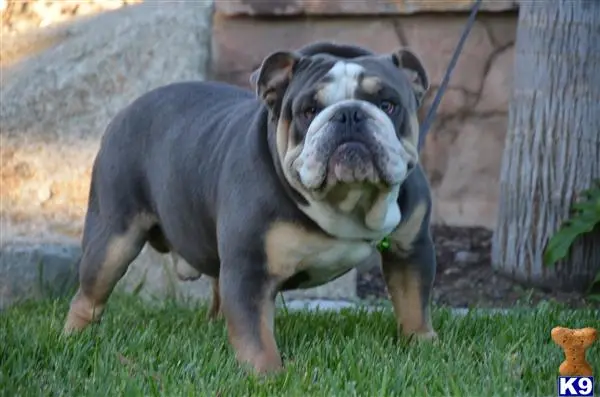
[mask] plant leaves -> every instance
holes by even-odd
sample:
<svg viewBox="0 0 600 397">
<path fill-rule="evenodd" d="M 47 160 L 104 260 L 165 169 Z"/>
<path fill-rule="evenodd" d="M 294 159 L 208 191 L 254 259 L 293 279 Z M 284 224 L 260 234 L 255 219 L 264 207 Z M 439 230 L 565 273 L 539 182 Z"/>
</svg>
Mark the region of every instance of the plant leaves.
<svg viewBox="0 0 600 397">
<path fill-rule="evenodd" d="M 592 282 L 592 284 L 600 283 L 600 272 L 598 272 L 596 276 Z"/>
<path fill-rule="evenodd" d="M 584 199 L 572 205 L 573 215 L 563 223 L 559 229 L 550 239 L 546 247 L 543 257 L 544 263 L 549 266 L 554 264 L 567 256 L 571 246 L 579 236 L 590 232 L 598 225 L 600 225 L 600 181 L 594 181 L 593 187 L 582 192 L 581 195 Z"/>
<path fill-rule="evenodd" d="M 544 255 L 544 262 L 548 265 L 552 265 L 565 257 L 568 253 L 571 246 L 580 233 L 578 228 L 569 225 L 567 226 L 563 226 L 550 240 L 547 245 Z"/>
<path fill-rule="evenodd" d="M 593 301 L 595 301 L 600 302 L 600 294 L 591 294 L 587 296 L 586 299 Z"/>
</svg>

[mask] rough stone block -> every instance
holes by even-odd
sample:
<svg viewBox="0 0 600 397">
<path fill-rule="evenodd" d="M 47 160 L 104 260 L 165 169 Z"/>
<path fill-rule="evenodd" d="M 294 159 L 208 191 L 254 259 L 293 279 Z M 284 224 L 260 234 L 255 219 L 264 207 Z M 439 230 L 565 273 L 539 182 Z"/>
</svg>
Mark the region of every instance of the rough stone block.
<svg viewBox="0 0 600 397">
<path fill-rule="evenodd" d="M 172 299 L 182 303 L 195 303 L 209 299 L 212 295 L 212 285 L 209 279 L 204 277 L 194 281 L 180 281 L 176 275 L 173 260 L 170 254 L 163 255 L 146 245 L 136 260 L 132 263 L 123 279 L 117 284 L 117 290 L 131 293 L 135 291 L 144 299 L 157 300 Z"/>
<path fill-rule="evenodd" d="M 56 225 L 72 229 L 72 234 L 77 234 L 86 207 L 91 166 L 107 124 L 114 115 L 138 96 L 158 86 L 181 80 L 203 79 L 209 63 L 212 7 L 205 3 L 177 2 L 165 7 L 159 7 L 148 2 L 110 12 L 54 28 L 39 34 L 37 39 L 51 38 L 49 46 L 3 69 L 0 117 L 2 145 L 0 152 L 2 216 L 15 223 L 36 222 L 53 230 Z"/>
<path fill-rule="evenodd" d="M 76 284 L 76 279 L 74 270 L 81 251 L 78 244 L 32 243 L 17 242 L 3 245 L 0 251 L 0 310 L 4 309 L 9 306 L 23 301 L 62 296 L 72 291 Z"/>
<path fill-rule="evenodd" d="M 399 18 L 398 25 L 405 39 L 405 44 L 413 50 L 420 56 L 429 75 L 432 86 L 439 86 L 441 82 L 461 36 L 466 21 L 464 16 L 446 16 L 442 18 L 434 16 L 418 16 L 407 18 Z M 466 41 L 450 81 L 449 87 L 459 88 L 472 93 L 478 93 L 482 85 L 486 69 L 486 63 L 489 57 L 494 52 L 494 47 L 487 32 L 484 22 L 476 21 Z"/>
<path fill-rule="evenodd" d="M 511 96 L 513 85 L 512 86 L 514 63 L 514 46 L 509 46 L 502 51 L 496 54 L 493 58 L 484 82 L 482 90 L 480 95 L 480 99 L 475 108 L 476 112 L 496 112 L 500 109 L 508 109 L 510 96 Z"/>
<path fill-rule="evenodd" d="M 395 15 L 412 14 L 424 12 L 458 12 L 470 10 L 474 0 L 338 0 L 334 1 L 326 0 L 216 0 L 216 7 L 219 12 L 231 16 L 249 15 L 256 16 L 288 16 L 311 15 Z M 493 12 L 513 10 L 519 5 L 517 0 L 484 0 L 479 10 Z"/>
<path fill-rule="evenodd" d="M 260 66 L 263 59 L 270 53 L 277 50 L 298 48 L 311 42 L 327 40 L 343 43 L 352 43 L 366 46 L 374 51 L 383 53 L 391 51 L 399 47 L 401 43 L 394 29 L 394 23 L 392 19 L 331 18 L 326 20 L 298 19 L 289 20 L 285 19 L 264 21 L 258 22 L 251 19 L 231 19 L 216 15 L 214 23 L 213 38 L 213 72 L 216 79 L 223 80 L 240 86 L 249 87 L 248 79 L 251 72 Z"/>
<path fill-rule="evenodd" d="M 435 167 L 444 169 L 443 175 L 433 187 L 434 204 L 433 217 L 434 222 L 462 226 L 474 226 L 493 227 L 496 221 L 499 173 L 507 127 L 507 118 L 502 115 L 480 118 L 472 117 L 462 122 L 455 121 L 446 126 L 447 130 L 432 134 L 424 149 L 429 155 L 428 167 Z M 434 144 L 429 144 L 437 138 L 448 138 L 449 142 L 438 145 L 445 148 L 445 157 L 436 157 L 440 149 Z M 453 130 L 447 137 L 448 130 Z"/>
</svg>

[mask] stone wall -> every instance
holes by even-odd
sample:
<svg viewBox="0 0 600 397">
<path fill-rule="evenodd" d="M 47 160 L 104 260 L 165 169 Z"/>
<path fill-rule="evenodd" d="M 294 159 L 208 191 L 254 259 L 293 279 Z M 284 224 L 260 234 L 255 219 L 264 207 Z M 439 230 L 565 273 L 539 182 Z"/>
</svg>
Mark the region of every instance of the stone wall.
<svg viewBox="0 0 600 397">
<path fill-rule="evenodd" d="M 363 45 L 377 52 L 388 52 L 400 46 L 409 46 L 421 56 L 430 75 L 432 86 L 423 110 L 429 108 L 469 15 L 465 12 L 453 13 L 449 11 L 468 11 L 471 1 L 412 1 L 360 0 L 346 1 L 216 0 L 213 33 L 213 74 L 215 78 L 248 87 L 248 76 L 271 51 L 298 47 L 315 40 L 332 40 Z M 431 181 L 435 197 L 434 222 L 454 225 L 494 227 L 496 214 L 499 170 L 507 124 L 507 112 L 512 76 L 513 54 L 517 20 L 516 1 L 484 1 L 476 23 L 466 43 L 427 140 L 422 159 Z"/>
<path fill-rule="evenodd" d="M 174 81 L 210 77 L 248 87 L 248 76 L 271 50 L 297 48 L 316 39 L 362 44 L 378 52 L 388 52 L 399 46 L 409 46 L 420 54 L 431 76 L 433 86 L 424 109 L 429 106 L 462 31 L 470 2 L 455 0 L 321 0 L 217 0 L 214 8 L 210 0 L 192 1 L 166 7 L 148 3 L 122 7 L 131 0 L 17 1 L 1 0 L 3 33 L 0 60 L 2 99 L 0 103 L 0 202 L 0 309 L 21 299 L 43 296 L 48 283 L 64 291 L 79 253 L 79 242 L 89 187 L 90 168 L 106 124 L 122 106 L 154 87 Z M 513 47 L 517 17 L 513 0 L 487 0 L 467 42 L 424 150 L 423 160 L 435 192 L 435 223 L 494 226 L 499 168 L 507 121 L 507 106 L 511 82 Z M 209 295 L 205 279 L 186 284 L 173 280 L 170 259 L 146 247 L 121 284 L 130 291 L 144 282 L 143 293 L 150 296 L 182 295 L 195 299 Z M 336 281 L 320 288 L 289 294 L 290 297 L 355 298 L 355 271 Z M 92 16 L 83 11 L 88 3 L 101 7 L 90 13 L 120 5 L 121 9 Z M 88 17 L 70 21 L 82 13 Z M 33 10 L 46 10 L 38 15 Z"/>
</svg>

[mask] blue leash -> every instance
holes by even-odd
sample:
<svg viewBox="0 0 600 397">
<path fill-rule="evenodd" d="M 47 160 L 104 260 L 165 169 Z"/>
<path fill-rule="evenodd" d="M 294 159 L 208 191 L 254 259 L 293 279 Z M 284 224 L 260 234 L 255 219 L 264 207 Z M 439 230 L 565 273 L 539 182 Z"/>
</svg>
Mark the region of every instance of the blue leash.
<svg viewBox="0 0 600 397">
<path fill-rule="evenodd" d="M 475 0 L 471 10 L 469 18 L 466 24 L 461 37 L 452 57 L 443 79 L 442 83 L 436 94 L 436 96 L 428 112 L 424 122 L 421 124 L 418 148 L 419 152 L 421 150 L 424 144 L 426 136 L 430 128 L 444 93 L 447 88 L 452 72 L 458 60 L 459 56 L 462 51 L 465 42 L 474 24 L 476 16 L 479 10 L 482 0 Z"/>
</svg>

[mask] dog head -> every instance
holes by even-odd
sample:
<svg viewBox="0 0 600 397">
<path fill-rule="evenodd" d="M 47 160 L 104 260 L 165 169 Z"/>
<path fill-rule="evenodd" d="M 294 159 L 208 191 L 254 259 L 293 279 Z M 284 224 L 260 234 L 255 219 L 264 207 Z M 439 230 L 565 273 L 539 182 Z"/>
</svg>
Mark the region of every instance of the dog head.
<svg viewBox="0 0 600 397">
<path fill-rule="evenodd" d="M 251 78 L 258 95 L 268 107 L 276 131 L 275 144 L 283 173 L 287 181 L 310 204 L 301 208 L 326 231 L 340 237 L 376 238 L 393 230 L 401 220 L 397 200 L 399 188 L 419 160 L 417 111 L 429 85 L 427 73 L 418 57 L 411 50 L 401 49 L 385 55 L 377 55 L 359 47 L 326 43 L 314 43 L 295 52 L 282 51 L 269 54 Z M 342 231 L 342 219 L 352 220 L 354 231 Z"/>
</svg>

